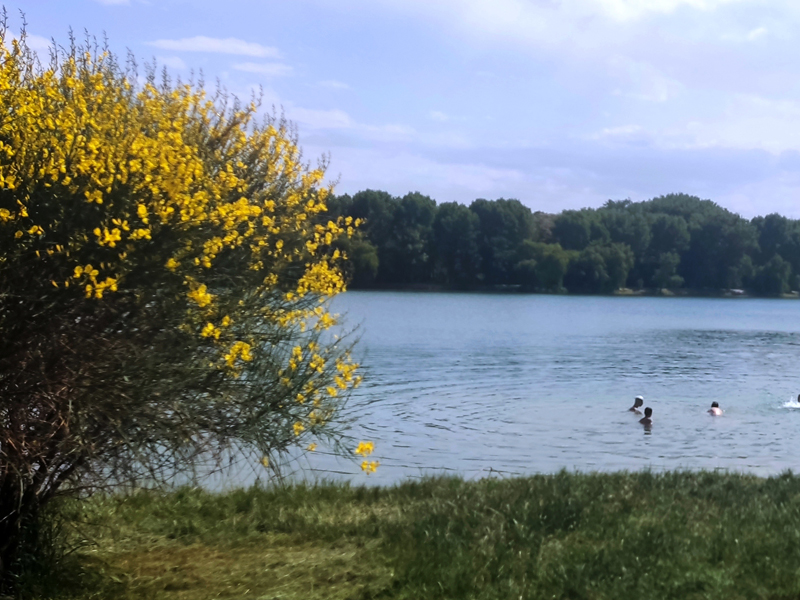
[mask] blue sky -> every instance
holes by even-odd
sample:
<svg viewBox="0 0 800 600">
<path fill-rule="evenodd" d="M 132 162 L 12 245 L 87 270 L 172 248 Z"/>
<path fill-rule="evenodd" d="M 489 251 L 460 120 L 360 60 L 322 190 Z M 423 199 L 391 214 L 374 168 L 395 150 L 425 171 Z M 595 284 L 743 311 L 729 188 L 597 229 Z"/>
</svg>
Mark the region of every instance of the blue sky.
<svg viewBox="0 0 800 600">
<path fill-rule="evenodd" d="M 297 124 L 307 159 L 330 154 L 330 178 L 338 179 L 337 192 L 353 192 L 370 187 L 399 195 L 417 190 L 441 201 L 470 202 L 476 198 L 517 198 L 535 210 L 549 211 L 600 205 L 608 199 L 644 200 L 665 193 L 684 192 L 708 198 L 746 217 L 775 212 L 800 218 L 800 3 L 785 0 L 239 0 L 30 0 L 7 3 L 12 31 L 20 28 L 19 10 L 25 11 L 31 46 L 45 48 L 50 37 L 64 44 L 68 28 L 108 36 L 113 51 L 132 50 L 142 61 L 154 58 L 181 78 L 201 69 L 210 85 L 218 78 L 230 91 L 245 98 L 261 87 L 266 105 L 275 105 Z"/>
</svg>

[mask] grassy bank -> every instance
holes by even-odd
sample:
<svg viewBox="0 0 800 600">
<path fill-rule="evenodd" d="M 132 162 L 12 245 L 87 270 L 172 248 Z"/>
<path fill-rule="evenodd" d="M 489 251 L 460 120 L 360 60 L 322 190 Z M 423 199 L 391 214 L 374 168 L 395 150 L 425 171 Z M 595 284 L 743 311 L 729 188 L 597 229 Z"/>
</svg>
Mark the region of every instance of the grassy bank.
<svg viewBox="0 0 800 600">
<path fill-rule="evenodd" d="M 163 599 L 238 598 L 483 598 L 661 599 L 668 598 L 797 598 L 800 594 L 800 480 L 790 475 L 765 479 L 728 473 L 570 474 L 472 482 L 441 478 L 389 488 L 353 488 L 335 485 L 241 490 L 219 495 L 187 489 L 168 494 L 139 493 L 129 497 L 96 498 L 69 517 L 82 523 L 72 541 L 86 540 L 57 573 L 38 578 L 30 593 L 51 593 L 64 598 L 152 598 Z"/>
</svg>

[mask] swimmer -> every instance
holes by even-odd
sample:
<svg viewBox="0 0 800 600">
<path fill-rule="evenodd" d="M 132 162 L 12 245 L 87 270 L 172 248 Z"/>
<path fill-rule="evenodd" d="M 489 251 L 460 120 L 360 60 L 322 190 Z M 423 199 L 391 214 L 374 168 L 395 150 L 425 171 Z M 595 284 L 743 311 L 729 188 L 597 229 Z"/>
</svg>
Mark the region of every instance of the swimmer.
<svg viewBox="0 0 800 600">
<path fill-rule="evenodd" d="M 644 412 L 644 418 L 640 419 L 639 423 L 643 424 L 648 429 L 653 423 L 652 418 L 653 408 L 647 407 Z"/>
<path fill-rule="evenodd" d="M 636 414 L 641 414 L 641 410 L 637 410 L 643 405 L 643 398 L 640 394 L 640 396 L 636 396 L 634 403 L 632 407 L 627 410 L 630 412 L 632 412 Z"/>
<path fill-rule="evenodd" d="M 723 412 L 719 407 L 719 406 L 718 402 L 714 401 L 715 402 L 712 402 L 711 408 L 707 411 L 709 415 L 716 416 L 722 416 Z"/>
</svg>

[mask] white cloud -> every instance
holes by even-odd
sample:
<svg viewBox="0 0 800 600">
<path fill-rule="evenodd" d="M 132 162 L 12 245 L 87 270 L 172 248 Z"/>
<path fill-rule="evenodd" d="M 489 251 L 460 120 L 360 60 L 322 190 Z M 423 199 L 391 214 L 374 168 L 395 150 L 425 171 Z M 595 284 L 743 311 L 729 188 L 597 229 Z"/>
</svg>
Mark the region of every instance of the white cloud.
<svg viewBox="0 0 800 600">
<path fill-rule="evenodd" d="M 747 34 L 746 39 L 749 41 L 754 41 L 762 37 L 768 33 L 767 28 L 763 27 L 759 27 L 754 29 Z"/>
<path fill-rule="evenodd" d="M 357 132 L 364 138 L 372 141 L 385 142 L 409 142 L 415 139 L 417 132 L 412 128 L 404 125 L 396 124 L 389 124 L 378 126 L 370 125 L 356 124 Z"/>
<path fill-rule="evenodd" d="M 758 4 L 762 0 L 566 0 L 533 2 L 529 0 L 440 0 L 434 3 L 427 0 L 374 0 L 379 4 L 416 12 L 425 12 L 439 16 L 449 14 L 452 20 L 466 20 L 477 26 L 483 21 L 483 28 L 487 30 L 495 28 L 501 23 L 514 28 L 518 25 L 530 26 L 532 19 L 550 14 L 569 19 L 584 19 L 588 17 L 603 17 L 617 21 L 629 21 L 642 18 L 652 14 L 670 14 L 682 9 L 710 12 L 730 4 Z"/>
<path fill-rule="evenodd" d="M 355 124 L 347 113 L 339 109 L 325 110 L 301 108 L 300 106 L 287 109 L 287 114 L 290 119 L 308 127 L 312 129 L 335 129 L 350 128 Z"/>
<path fill-rule="evenodd" d="M 473 148 L 473 143 L 461 133 L 449 131 L 443 132 L 419 131 L 407 125 L 395 123 L 376 125 L 358 122 L 341 109 L 331 109 L 327 110 L 288 106 L 286 110 L 287 117 L 300 125 L 301 130 L 308 129 L 320 133 L 325 130 L 338 131 L 337 137 L 331 138 L 331 144 L 341 143 L 343 131 L 349 142 L 357 145 L 370 144 L 397 144 L 404 145 L 415 144 L 426 147 L 457 149 Z"/>
<path fill-rule="evenodd" d="M 37 52 L 45 52 L 49 50 L 51 46 L 51 40 L 37 35 L 27 34 L 26 40 L 29 48 Z"/>
<path fill-rule="evenodd" d="M 616 93 L 638 99 L 655 102 L 665 102 L 675 97 L 681 92 L 683 87 L 681 83 L 665 75 L 649 63 L 638 61 L 625 57 L 617 57 L 610 61 L 612 71 L 628 81 L 625 89 L 620 90 Z"/>
<path fill-rule="evenodd" d="M 538 46 L 547 46 L 556 41 L 582 45 L 586 42 L 598 42 L 597 32 L 615 23 L 623 24 L 653 16 L 673 14 L 683 9 L 705 12 L 714 11 L 727 5 L 757 3 L 762 0 L 556 0 L 542 1 L 520 0 L 440 0 L 433 2 L 426 0 L 373 0 L 378 4 L 395 10 L 435 19 L 450 27 L 454 26 L 468 33 L 482 37 L 491 37 Z M 618 41 L 611 36 L 603 41 L 614 46 Z M 361 0 L 350 0 L 350 4 L 359 5 Z M 347 0 L 336 0 L 338 4 L 348 4 Z M 334 0 L 319 0 L 331 4 Z"/>
<path fill-rule="evenodd" d="M 337 90 L 348 90 L 352 88 L 347 84 L 339 81 L 333 80 L 325 80 L 319 82 L 318 85 L 325 88 Z"/>
<path fill-rule="evenodd" d="M 437 110 L 433 110 L 428 113 L 430 118 L 436 121 L 444 122 L 449 120 L 451 118 L 445 113 Z"/>
<path fill-rule="evenodd" d="M 248 62 L 244 63 L 235 64 L 233 68 L 240 71 L 259 74 L 269 76 L 271 77 L 288 75 L 292 70 L 291 66 L 279 63 L 259 63 Z"/>
<path fill-rule="evenodd" d="M 726 4 L 747 2 L 751 0 L 594 0 L 591 4 L 595 4 L 602 13 L 614 19 L 623 21 L 637 19 L 651 13 L 670 14 L 681 8 L 686 8 L 704 11 L 712 11 Z"/>
<path fill-rule="evenodd" d="M 776 100 L 748 94 L 737 94 L 723 104 L 716 118 L 688 123 L 682 131 L 676 130 L 674 134 L 677 144 L 684 144 L 688 147 L 716 147 L 745 150 L 760 149 L 776 155 L 786 151 L 800 151 L 800 101 L 790 100 Z"/>
<path fill-rule="evenodd" d="M 495 197 L 504 196 L 513 197 L 514 191 L 527 186 L 530 181 L 522 171 L 510 168 L 499 168 L 484 164 L 479 161 L 444 161 L 431 158 L 415 152 L 397 151 L 384 148 L 370 149 L 341 147 L 333 153 L 330 173 L 341 173 L 340 185 L 336 188 L 343 192 L 355 192 L 366 188 L 383 189 L 395 194 L 402 195 L 413 189 L 417 189 L 436 198 L 438 202 L 451 201 L 469 202 L 480 196 Z"/>
<path fill-rule="evenodd" d="M 42 36 L 27 33 L 25 38 L 28 48 L 41 56 L 46 54 L 49 50 L 51 46 L 51 40 L 48 39 Z M 9 29 L 6 34 L 6 39 L 19 39 L 19 34 Z"/>
<path fill-rule="evenodd" d="M 249 56 L 265 58 L 265 57 L 276 58 L 280 56 L 277 48 L 264 46 L 258 43 L 248 42 L 235 38 L 214 38 L 203 36 L 171 40 L 165 39 L 148 42 L 148 45 L 167 50 L 189 52 L 203 52 Z"/>
<path fill-rule="evenodd" d="M 642 127 L 638 125 L 625 125 L 616 127 L 604 128 L 598 132 L 590 135 L 587 139 L 600 140 L 606 139 L 617 140 L 628 140 L 635 137 L 640 137 L 643 132 Z"/>
<path fill-rule="evenodd" d="M 159 64 L 165 66 L 169 68 L 182 70 L 187 68 L 186 64 L 180 57 L 176 56 L 159 56 L 155 58 Z"/>
<path fill-rule="evenodd" d="M 734 27 L 734 31 L 725 31 L 718 37 L 723 42 L 746 43 L 753 42 L 769 37 L 776 37 L 775 32 L 764 26 L 760 26 L 749 30 L 750 23 L 745 23 L 744 26 Z"/>
</svg>

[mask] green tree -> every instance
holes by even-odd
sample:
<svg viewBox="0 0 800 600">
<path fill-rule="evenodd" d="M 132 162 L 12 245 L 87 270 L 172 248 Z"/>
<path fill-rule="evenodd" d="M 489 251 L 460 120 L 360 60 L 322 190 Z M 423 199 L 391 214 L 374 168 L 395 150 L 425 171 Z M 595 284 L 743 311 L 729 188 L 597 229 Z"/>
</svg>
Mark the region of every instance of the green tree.
<svg viewBox="0 0 800 600">
<path fill-rule="evenodd" d="M 609 280 L 602 291 L 610 292 L 624 287 L 634 263 L 634 255 L 632 250 L 627 244 L 621 243 L 613 243 L 600 246 L 599 250 L 604 259 Z"/>
<path fill-rule="evenodd" d="M 350 201 L 345 203 L 342 214 L 360 219 L 364 221 L 363 231 L 373 245 L 380 247 L 380 241 L 387 239 L 391 232 L 397 200 L 387 192 L 378 190 L 372 190 L 368 189 L 355 194 Z"/>
<path fill-rule="evenodd" d="M 357 235 L 352 238 L 344 240 L 339 244 L 348 259 L 346 271 L 350 287 L 357 289 L 371 286 L 375 282 L 379 268 L 379 260 L 377 248 L 361 235 Z"/>
<path fill-rule="evenodd" d="M 742 263 L 745 256 L 754 253 L 757 249 L 757 232 L 751 224 L 740 217 L 720 209 L 701 220 L 697 217 L 693 219 L 694 224 L 691 229 L 691 240 L 689 248 L 682 256 L 680 271 L 688 286 L 694 288 L 740 288 L 743 280 Z"/>
<path fill-rule="evenodd" d="M 478 282 L 480 278 L 480 257 L 478 241 L 480 223 L 476 214 L 463 205 L 453 202 L 439 204 L 433 224 L 433 253 L 436 264 L 436 278 L 440 283 L 467 286 Z"/>
<path fill-rule="evenodd" d="M 677 270 L 680 263 L 680 256 L 675 252 L 667 252 L 660 255 L 658 261 L 658 265 L 653 276 L 653 282 L 657 288 L 663 288 L 672 289 L 681 287 L 684 279 L 677 274 Z"/>
<path fill-rule="evenodd" d="M 383 281 L 391 283 L 420 283 L 429 281 L 432 274 L 431 245 L 433 223 L 437 208 L 434 200 L 417 192 L 407 194 L 397 202 L 392 216 L 390 233 L 386 234 L 384 243 L 378 247 L 382 250 L 380 258 L 380 276 Z"/>
<path fill-rule="evenodd" d="M 570 264 L 564 280 L 568 290 L 586 293 L 609 293 L 624 286 L 634 261 L 633 253 L 626 244 L 591 244 L 584 249 Z"/>
<path fill-rule="evenodd" d="M 650 243 L 651 235 L 651 227 L 647 219 L 641 212 L 632 210 L 630 201 L 626 201 L 617 203 L 610 201 L 605 204 L 603 208 L 597 211 L 599 217 L 606 230 L 608 231 L 611 242 L 625 244 L 633 250 L 635 257 L 643 254 Z"/>
<path fill-rule="evenodd" d="M 468 208 L 477 215 L 480 225 L 479 247 L 482 267 L 486 283 L 493 284 L 512 284 L 515 279 L 515 267 L 519 259 L 519 251 L 524 240 L 533 238 L 535 231 L 534 221 L 530 209 L 516 199 L 490 201 L 483 199 L 477 199 Z"/>
<path fill-rule="evenodd" d="M 597 246 L 586 246 L 570 264 L 564 279 L 564 284 L 570 292 L 589 293 L 599 293 L 608 288 L 610 280 L 606 267 L 605 259 Z"/>
<path fill-rule="evenodd" d="M 556 241 L 564 248 L 570 250 L 582 250 L 588 246 L 592 238 L 592 219 L 588 211 L 584 210 L 580 211 L 568 210 L 570 211 L 564 211 L 556 217 L 553 229 L 553 235 Z"/>
<path fill-rule="evenodd" d="M 758 269 L 755 275 L 752 285 L 753 292 L 763 295 L 779 295 L 788 292 L 790 288 L 791 265 L 776 253 L 766 264 Z"/>
<path fill-rule="evenodd" d="M 563 281 L 571 258 L 570 253 L 564 250 L 557 244 L 547 244 L 525 240 L 522 245 L 520 255 L 523 259 L 516 265 L 520 282 L 527 288 L 558 292 L 563 290 Z"/>
</svg>

